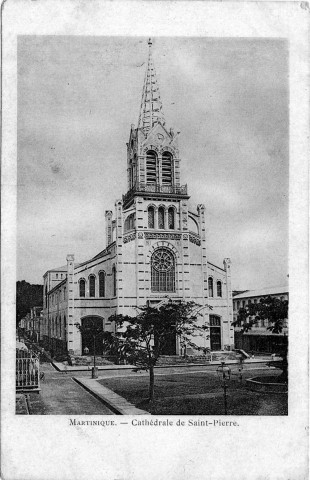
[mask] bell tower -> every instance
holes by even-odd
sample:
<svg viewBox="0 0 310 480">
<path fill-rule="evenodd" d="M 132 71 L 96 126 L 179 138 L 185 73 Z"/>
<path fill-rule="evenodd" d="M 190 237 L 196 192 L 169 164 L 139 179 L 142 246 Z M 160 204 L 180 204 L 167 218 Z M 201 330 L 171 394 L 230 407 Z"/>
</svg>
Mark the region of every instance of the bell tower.
<svg viewBox="0 0 310 480">
<path fill-rule="evenodd" d="M 152 53 L 152 42 L 149 38 L 148 45 L 149 49 L 147 66 L 145 75 L 137 129 L 132 124 L 127 148 L 128 193 L 124 196 L 124 208 L 130 205 L 135 195 L 147 194 L 160 199 L 163 196 L 172 195 L 179 199 L 187 196 L 187 187 L 180 184 L 180 164 L 178 144 L 178 136 L 172 128 L 167 129 Z"/>
</svg>

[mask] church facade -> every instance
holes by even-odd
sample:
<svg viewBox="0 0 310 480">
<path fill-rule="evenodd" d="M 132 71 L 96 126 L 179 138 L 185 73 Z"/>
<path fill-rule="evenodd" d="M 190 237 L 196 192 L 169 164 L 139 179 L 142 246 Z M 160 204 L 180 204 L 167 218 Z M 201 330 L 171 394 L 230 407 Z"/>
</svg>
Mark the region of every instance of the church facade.
<svg viewBox="0 0 310 480">
<path fill-rule="evenodd" d="M 136 315 L 136 307 L 148 304 L 155 305 L 169 298 L 173 301 L 193 301 L 202 306 L 201 322 L 210 326 L 205 337 L 198 340 L 201 346 L 214 350 L 229 349 L 234 345 L 233 313 L 231 281 L 231 263 L 229 258 L 225 258 L 221 267 L 208 262 L 208 245 L 206 235 L 205 205 L 199 204 L 195 210 L 189 208 L 189 196 L 187 186 L 181 184 L 180 165 L 181 161 L 178 145 L 178 134 L 166 126 L 152 54 L 152 44 L 149 40 L 148 61 L 144 83 L 138 125 L 131 125 L 129 140 L 127 144 L 127 168 L 128 192 L 115 202 L 115 212 L 106 211 L 106 248 L 85 263 L 76 263 L 73 254 L 67 255 L 67 262 L 65 266 L 47 271 L 44 276 L 43 339 L 48 348 L 77 355 L 94 351 L 90 339 L 80 334 L 75 324 L 85 325 L 92 323 L 107 331 L 113 331 L 114 325 L 109 318 L 114 314 Z M 167 347 L 165 354 L 177 355 L 181 353 L 178 338 L 174 338 Z M 95 346 L 97 353 L 101 353 L 99 344 Z"/>
</svg>

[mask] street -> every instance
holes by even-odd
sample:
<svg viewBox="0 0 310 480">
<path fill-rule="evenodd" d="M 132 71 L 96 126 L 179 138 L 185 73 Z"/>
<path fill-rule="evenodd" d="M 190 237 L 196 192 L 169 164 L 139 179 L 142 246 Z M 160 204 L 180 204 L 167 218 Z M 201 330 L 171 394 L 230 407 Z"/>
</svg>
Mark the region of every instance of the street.
<svg viewBox="0 0 310 480">
<path fill-rule="evenodd" d="M 41 363 L 41 371 L 44 372 L 44 379 L 41 383 L 41 390 L 40 394 L 32 393 L 28 395 L 28 406 L 30 415 L 114 415 L 114 413 L 74 381 L 71 375 L 59 372 L 49 363 Z"/>
</svg>

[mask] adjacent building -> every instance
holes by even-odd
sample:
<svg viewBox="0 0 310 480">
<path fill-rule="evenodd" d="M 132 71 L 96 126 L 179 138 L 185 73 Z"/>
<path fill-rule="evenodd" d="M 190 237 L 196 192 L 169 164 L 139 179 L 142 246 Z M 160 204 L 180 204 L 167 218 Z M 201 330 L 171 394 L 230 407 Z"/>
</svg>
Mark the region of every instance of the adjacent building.
<svg viewBox="0 0 310 480">
<path fill-rule="evenodd" d="M 287 322 L 284 322 L 284 327 L 282 332 L 278 334 L 273 333 L 267 328 L 271 326 L 271 321 L 261 320 L 247 332 L 241 333 L 241 327 L 235 327 L 235 347 L 238 348 L 243 349 L 248 352 L 259 352 L 274 353 L 280 350 L 282 346 L 287 345 L 288 331 L 288 327 Z M 240 308 L 245 308 L 247 304 L 254 303 L 259 303 L 261 299 L 269 296 L 279 298 L 277 299 L 289 301 L 289 295 L 288 286 L 281 286 L 255 290 L 248 290 L 233 295 L 233 312 L 234 320 L 236 322 Z"/>
<path fill-rule="evenodd" d="M 166 125 L 152 54 L 152 42 L 149 40 L 149 51 L 138 124 L 131 125 L 127 147 L 127 175 L 128 189 L 124 196 L 115 202 L 115 212 L 105 211 L 106 229 L 106 248 L 84 263 L 77 263 L 73 254 L 67 255 L 66 265 L 46 271 L 44 278 L 43 338 L 47 348 L 77 355 L 93 351 L 91 339 L 81 335 L 75 324 L 85 325 L 94 323 L 104 330 L 113 331 L 115 327 L 109 318 L 114 314 L 136 315 L 136 307 L 148 304 L 155 305 L 168 298 L 174 301 L 194 301 L 202 306 L 202 321 L 211 328 L 200 341 L 200 345 L 215 350 L 230 349 L 234 343 L 233 314 L 231 280 L 231 263 L 229 258 L 224 258 L 222 266 L 215 265 L 208 260 L 208 240 L 206 234 L 206 209 L 202 203 L 191 209 L 189 202 L 190 198 L 187 185 L 181 183 L 181 161 L 178 143 L 178 134 Z M 179 339 L 173 335 L 164 353 L 168 355 L 180 355 Z M 96 352 L 102 354 L 102 345 L 97 341 Z"/>
<path fill-rule="evenodd" d="M 27 313 L 25 317 L 21 319 L 19 323 L 19 327 L 28 337 L 34 341 L 38 342 L 42 339 L 43 317 L 42 306 L 35 306 L 31 308 L 29 313 Z"/>
</svg>

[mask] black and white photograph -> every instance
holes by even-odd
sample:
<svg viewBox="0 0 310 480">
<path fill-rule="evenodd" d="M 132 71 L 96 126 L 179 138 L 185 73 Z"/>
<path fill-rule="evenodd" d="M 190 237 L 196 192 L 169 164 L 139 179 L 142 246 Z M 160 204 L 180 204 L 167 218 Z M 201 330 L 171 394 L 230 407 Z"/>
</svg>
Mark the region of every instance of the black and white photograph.
<svg viewBox="0 0 310 480">
<path fill-rule="evenodd" d="M 240 19 L 236 2 L 226 2 L 227 10 L 217 2 L 100 2 L 88 3 L 66 1 L 57 7 L 48 2 L 27 7 L 11 35 L 8 30 L 20 8 L 17 1 L 8 7 L 4 30 L 2 198 L 2 312 L 4 391 L 9 399 L 2 409 L 7 439 L 4 461 L 7 479 L 78 479 L 137 480 L 148 478 L 302 480 L 307 478 L 307 442 L 308 323 L 307 150 L 307 70 L 304 18 L 309 5 L 279 5 L 264 2 L 240 4 Z M 28 460 L 27 447 L 32 443 L 43 450 L 37 466 Z M 52 448 L 61 468 L 43 466 Z M 290 449 L 289 430 L 302 451 L 299 459 Z M 15 458 L 13 431 L 25 434 Z M 204 465 L 203 448 L 209 448 L 213 467 Z M 164 451 L 171 442 L 174 474 Z M 152 453 L 150 462 L 139 456 L 144 448 Z M 277 29 L 268 19 L 271 12 L 280 21 Z M 166 456 L 162 466 L 157 465 L 156 453 Z M 253 12 L 258 28 L 248 23 Z M 99 470 L 89 478 L 90 464 Z M 200 442 L 204 447 L 198 452 L 191 449 Z M 80 454 L 72 468 L 72 455 Z M 179 444 L 184 440 L 184 456 Z M 127 460 L 119 458 L 123 449 Z M 188 14 L 188 24 L 181 24 Z"/>
<path fill-rule="evenodd" d="M 286 39 L 265 39 L 68 37 L 32 36 L 18 38 L 18 63 L 17 332 L 18 348 L 16 380 L 18 406 L 25 403 L 32 414 L 100 414 L 213 415 L 287 415 L 288 375 L 287 374 L 289 278 L 288 271 L 288 51 Z M 90 397 L 87 391 L 101 397 L 104 404 Z"/>
</svg>

